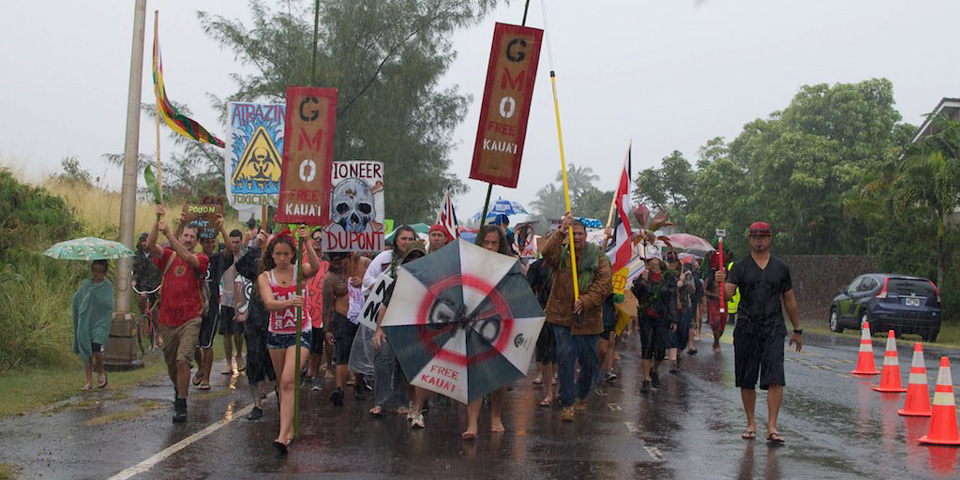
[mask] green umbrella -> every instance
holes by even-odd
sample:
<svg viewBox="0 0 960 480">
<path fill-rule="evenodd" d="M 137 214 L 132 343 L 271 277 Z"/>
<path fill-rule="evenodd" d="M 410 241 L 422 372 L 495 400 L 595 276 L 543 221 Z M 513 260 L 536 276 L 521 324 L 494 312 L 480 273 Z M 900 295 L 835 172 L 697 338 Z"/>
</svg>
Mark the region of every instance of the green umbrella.
<svg viewBox="0 0 960 480">
<path fill-rule="evenodd" d="M 121 243 L 93 237 L 85 237 L 66 241 L 55 244 L 46 250 L 43 255 L 58 259 L 77 260 L 86 260 L 117 259 L 123 257 L 130 257 L 134 256 L 134 252 Z"/>
<path fill-rule="evenodd" d="M 408 225 L 414 229 L 414 231 L 420 235 L 428 235 L 430 226 L 424 223 L 416 223 Z M 385 242 L 392 243 L 397 231 L 396 229 L 389 234 L 385 237 Z M 398 227 L 403 225 L 397 225 Z"/>
</svg>

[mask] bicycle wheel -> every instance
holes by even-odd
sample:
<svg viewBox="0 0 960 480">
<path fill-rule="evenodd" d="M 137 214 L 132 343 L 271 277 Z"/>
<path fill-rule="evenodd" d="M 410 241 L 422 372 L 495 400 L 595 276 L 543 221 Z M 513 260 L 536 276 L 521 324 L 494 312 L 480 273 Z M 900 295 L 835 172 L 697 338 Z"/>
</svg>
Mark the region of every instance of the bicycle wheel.
<svg viewBox="0 0 960 480">
<path fill-rule="evenodd" d="M 142 356 L 148 351 L 153 349 L 153 332 L 151 319 L 149 313 L 143 313 L 139 318 L 136 325 L 137 342 Z"/>
</svg>

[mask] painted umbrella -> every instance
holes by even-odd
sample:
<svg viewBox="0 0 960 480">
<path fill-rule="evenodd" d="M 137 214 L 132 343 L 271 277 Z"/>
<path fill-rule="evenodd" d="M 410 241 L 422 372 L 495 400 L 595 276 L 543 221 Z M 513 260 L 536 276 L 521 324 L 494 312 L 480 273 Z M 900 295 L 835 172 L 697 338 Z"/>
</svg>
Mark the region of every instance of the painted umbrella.
<svg viewBox="0 0 960 480">
<path fill-rule="evenodd" d="M 501 215 L 505 215 L 509 216 L 521 214 L 530 214 L 519 202 L 498 198 L 490 207 L 487 213 L 487 220 L 494 219 Z M 479 221 L 482 214 L 482 212 L 478 212 L 474 217 L 474 221 Z"/>
<path fill-rule="evenodd" d="M 669 240 L 671 244 L 677 251 L 703 255 L 716 249 L 706 240 L 694 235 L 685 233 L 678 233 L 666 236 Z"/>
<path fill-rule="evenodd" d="M 55 244 L 42 253 L 45 255 L 56 259 L 79 260 L 84 260 L 89 261 L 93 260 L 116 259 L 123 257 L 130 257 L 134 256 L 134 252 L 121 243 L 102 239 L 94 237 L 85 237 L 62 242 Z"/>
<path fill-rule="evenodd" d="M 465 404 L 526 375 L 545 317 L 515 258 L 489 251 L 462 240 L 399 268 L 396 285 L 381 325 L 410 384 L 444 395 Z"/>
</svg>

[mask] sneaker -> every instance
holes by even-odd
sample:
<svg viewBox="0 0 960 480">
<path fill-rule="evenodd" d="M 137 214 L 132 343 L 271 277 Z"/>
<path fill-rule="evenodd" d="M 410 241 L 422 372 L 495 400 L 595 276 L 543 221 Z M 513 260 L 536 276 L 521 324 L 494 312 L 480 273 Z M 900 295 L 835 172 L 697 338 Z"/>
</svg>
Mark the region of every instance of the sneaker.
<svg viewBox="0 0 960 480">
<path fill-rule="evenodd" d="M 618 377 L 616 373 L 611 369 L 606 372 L 605 380 L 609 383 L 612 383 L 616 381 Z"/>
<path fill-rule="evenodd" d="M 642 383 L 640 391 L 642 392 L 640 393 L 649 393 L 651 390 L 651 381 L 645 379 Z"/>
<path fill-rule="evenodd" d="M 370 381 L 366 375 L 365 374 L 362 378 L 364 391 L 365 390 L 371 392 L 375 391 L 374 390 L 373 386 Z"/>
<path fill-rule="evenodd" d="M 322 383 L 320 378 L 316 376 L 311 379 L 311 390 L 314 391 L 321 391 L 322 389 Z"/>
<path fill-rule="evenodd" d="M 187 398 L 177 398 L 175 405 L 175 412 L 171 420 L 175 423 L 181 423 L 187 420 Z"/>
<path fill-rule="evenodd" d="M 578 397 L 575 401 L 573 408 L 576 413 L 582 413 L 586 412 L 587 408 L 587 404 L 586 400 Z"/>
<path fill-rule="evenodd" d="M 262 408 L 258 407 L 253 407 L 252 411 L 244 418 L 248 421 L 253 422 L 260 421 L 262 417 L 263 413 Z"/>
<path fill-rule="evenodd" d="M 574 406 L 567 406 L 562 408 L 560 417 L 561 421 L 566 422 L 572 422 L 574 419 Z"/>
<path fill-rule="evenodd" d="M 660 383 L 659 379 L 658 372 L 651 372 L 651 378 L 650 382 L 652 387 L 655 389 L 659 389 L 660 387 Z"/>
<path fill-rule="evenodd" d="M 411 428 L 421 428 L 419 429 L 425 428 L 424 418 L 422 414 L 418 414 L 413 416 L 411 420 Z"/>
<path fill-rule="evenodd" d="M 330 396 L 330 400 L 334 406 L 338 406 L 338 407 L 343 405 L 344 392 L 341 388 L 337 388 Z"/>
</svg>

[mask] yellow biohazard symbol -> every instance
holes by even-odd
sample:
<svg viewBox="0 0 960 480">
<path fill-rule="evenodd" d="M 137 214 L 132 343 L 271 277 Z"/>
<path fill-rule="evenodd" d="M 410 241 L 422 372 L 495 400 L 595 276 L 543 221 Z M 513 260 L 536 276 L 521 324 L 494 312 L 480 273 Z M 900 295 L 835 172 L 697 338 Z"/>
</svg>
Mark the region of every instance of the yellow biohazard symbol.
<svg viewBox="0 0 960 480">
<path fill-rule="evenodd" d="M 264 189 L 267 183 L 280 181 L 282 158 L 264 126 L 259 126 L 255 131 L 251 140 L 248 144 L 233 174 L 231 181 L 233 185 L 252 188 L 255 183 L 258 189 Z"/>
</svg>

